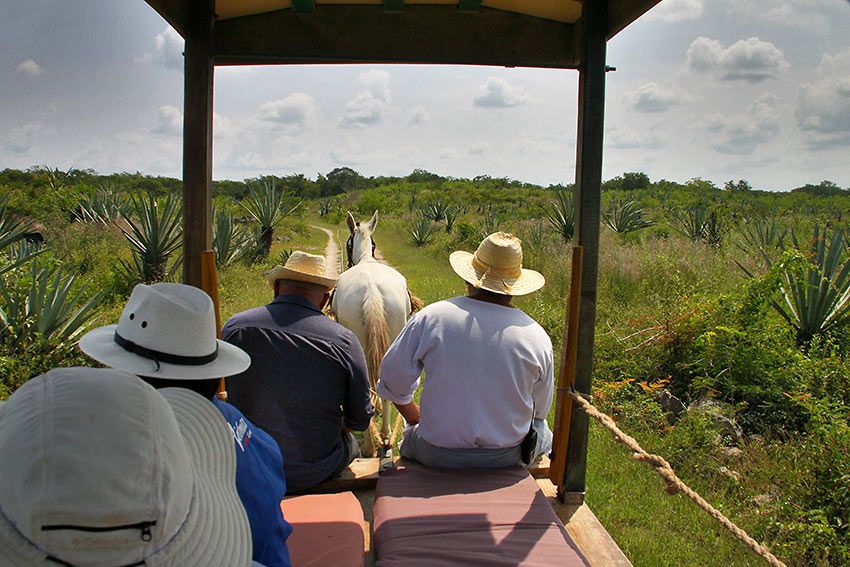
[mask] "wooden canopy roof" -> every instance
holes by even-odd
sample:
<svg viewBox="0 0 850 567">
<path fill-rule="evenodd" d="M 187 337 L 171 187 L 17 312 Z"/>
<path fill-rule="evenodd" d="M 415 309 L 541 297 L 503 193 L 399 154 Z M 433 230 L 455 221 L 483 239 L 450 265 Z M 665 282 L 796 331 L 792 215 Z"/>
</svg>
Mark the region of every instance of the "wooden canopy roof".
<svg viewBox="0 0 850 567">
<path fill-rule="evenodd" d="M 576 68 L 580 63 L 580 24 L 587 0 L 229 0 L 145 0 L 185 38 L 192 24 L 193 13 L 199 9 L 210 10 L 215 15 L 212 43 L 214 65 L 310 63 L 393 63 L 460 64 L 559 68 Z M 608 40 L 655 5 L 660 0 L 605 0 L 607 16 L 604 32 Z"/>
</svg>

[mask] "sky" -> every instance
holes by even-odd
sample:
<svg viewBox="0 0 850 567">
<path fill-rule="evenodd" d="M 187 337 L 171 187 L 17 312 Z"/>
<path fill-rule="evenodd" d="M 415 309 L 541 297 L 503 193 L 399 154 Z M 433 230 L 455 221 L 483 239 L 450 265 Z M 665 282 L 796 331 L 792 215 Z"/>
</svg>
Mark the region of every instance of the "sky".
<svg viewBox="0 0 850 567">
<path fill-rule="evenodd" d="M 755 189 L 783 191 L 828 180 L 850 189 L 850 0 L 665 0 L 608 42 L 607 63 L 617 70 L 607 74 L 603 180 L 630 172 L 645 172 L 653 182 L 663 178 L 682 183 L 698 177 L 722 187 L 726 181 L 744 179 Z M 493 67 L 372 65 L 322 66 L 216 67 L 215 72 L 213 179 L 241 180 L 267 174 L 302 174 L 313 179 L 338 167 L 349 167 L 366 176 L 403 176 L 418 168 L 458 179 L 486 175 L 545 185 L 574 182 L 578 72 L 571 70 L 511 69 Z M 129 172 L 182 177 L 183 39 L 142 0 L 0 0 L 0 169 L 34 167 L 93 169 L 100 173 Z"/>
</svg>

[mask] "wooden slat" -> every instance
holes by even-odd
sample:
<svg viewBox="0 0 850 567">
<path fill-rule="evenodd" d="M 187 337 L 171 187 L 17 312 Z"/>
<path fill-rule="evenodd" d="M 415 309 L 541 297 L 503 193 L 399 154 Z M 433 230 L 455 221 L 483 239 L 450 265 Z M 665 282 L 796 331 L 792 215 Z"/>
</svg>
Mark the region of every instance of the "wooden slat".
<svg viewBox="0 0 850 567">
<path fill-rule="evenodd" d="M 458 9 L 460 11 L 474 12 L 479 10 L 482 4 L 482 0 L 461 0 L 459 4 Z"/>
<path fill-rule="evenodd" d="M 632 567 L 631 563 L 592 512 L 586 504 L 565 504 L 558 501 L 557 488 L 547 479 L 537 479 L 538 485 L 565 526 L 568 532 L 588 561 L 591 567 Z"/>
<path fill-rule="evenodd" d="M 403 0 L 384 0 L 384 12 L 401 12 L 404 8 L 404 4 Z"/>
<path fill-rule="evenodd" d="M 357 458 L 341 473 L 338 478 L 327 481 L 311 488 L 306 492 L 313 493 L 328 493 L 362 489 L 374 488 L 379 477 L 379 468 L 380 460 L 376 458 Z M 531 475 L 536 479 L 548 477 L 550 464 L 548 457 L 540 456 L 528 469 Z M 394 466 L 417 467 L 422 465 L 401 457 L 394 457 Z"/>
</svg>

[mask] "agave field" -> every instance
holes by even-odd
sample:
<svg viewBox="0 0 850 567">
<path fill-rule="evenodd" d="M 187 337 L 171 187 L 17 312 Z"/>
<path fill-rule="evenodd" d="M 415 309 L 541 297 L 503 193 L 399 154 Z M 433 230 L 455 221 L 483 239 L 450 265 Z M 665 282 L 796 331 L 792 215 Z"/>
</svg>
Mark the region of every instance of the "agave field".
<svg viewBox="0 0 850 567">
<path fill-rule="evenodd" d="M 603 184 L 593 401 L 649 451 L 666 457 L 682 479 L 790 566 L 850 566 L 850 260 L 847 226 L 850 192 L 827 181 L 785 193 L 754 191 L 743 181 L 719 187 L 698 178 L 683 184 L 627 173 Z M 410 290 L 427 303 L 463 293 L 464 287 L 448 266 L 447 255 L 455 249 L 473 250 L 484 236 L 498 229 L 514 232 L 523 239 L 525 265 L 544 273 L 548 284 L 539 292 L 519 299 L 516 304 L 542 324 L 560 349 L 569 283 L 574 210 L 572 186 L 541 187 L 506 178 L 453 179 L 418 170 L 405 177 L 365 177 L 341 167 L 313 181 L 300 175 L 214 182 L 213 245 L 219 272 L 222 318 L 271 300 L 262 274 L 296 249 L 322 252 L 328 237 L 318 227 L 332 229 L 344 240 L 344 215 L 349 209 L 359 218 L 380 211 L 375 240 L 383 256 L 408 278 Z M 91 171 L 41 169 L 0 171 L 0 400 L 31 377 L 54 366 L 90 364 L 75 348 L 80 334 L 93 325 L 114 322 L 135 283 L 180 279 L 181 209 L 179 180 L 133 174 L 99 175 Z M 637 463 L 600 428 L 591 426 L 586 500 L 634 565 L 735 566 L 761 563 L 687 500 L 664 493 L 664 483 L 644 465 Z"/>
</svg>

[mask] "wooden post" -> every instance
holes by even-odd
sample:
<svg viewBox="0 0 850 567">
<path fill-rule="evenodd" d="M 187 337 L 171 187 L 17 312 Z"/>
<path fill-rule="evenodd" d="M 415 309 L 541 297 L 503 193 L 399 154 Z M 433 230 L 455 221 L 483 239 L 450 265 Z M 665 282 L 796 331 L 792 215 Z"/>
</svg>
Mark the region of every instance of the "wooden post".
<svg viewBox="0 0 850 567">
<path fill-rule="evenodd" d="M 212 139 L 213 91 L 213 63 L 212 48 L 214 5 L 213 0 L 192 0 L 189 5 L 190 16 L 185 30 L 184 77 L 183 182 L 183 282 L 198 287 L 202 285 L 202 252 L 211 248 L 211 220 Z"/>
<path fill-rule="evenodd" d="M 572 400 L 567 394 L 574 385 L 577 353 L 582 264 L 583 249 L 579 246 L 574 246 L 572 250 L 571 269 L 571 280 L 562 349 L 556 400 L 552 454 L 549 473 L 549 479 L 558 486 L 562 483 L 566 467 L 566 455 L 572 415 Z"/>
<path fill-rule="evenodd" d="M 606 34 L 608 26 L 607 0 L 586 0 L 583 5 L 581 28 L 581 58 L 579 72 L 577 156 L 576 162 L 575 211 L 577 245 L 584 248 L 578 333 L 578 353 L 576 363 L 575 389 L 581 393 L 590 394 L 591 384 L 597 293 L 600 217 L 600 201 L 602 170 L 606 60 Z M 585 491 L 588 423 L 588 417 L 573 404 L 564 478 L 559 485 L 559 498 L 563 501 L 580 501 Z"/>
</svg>

